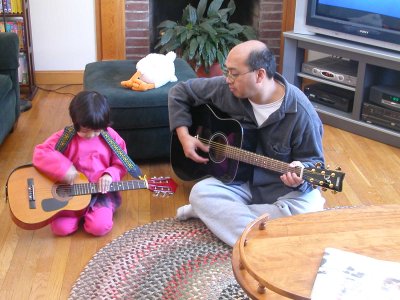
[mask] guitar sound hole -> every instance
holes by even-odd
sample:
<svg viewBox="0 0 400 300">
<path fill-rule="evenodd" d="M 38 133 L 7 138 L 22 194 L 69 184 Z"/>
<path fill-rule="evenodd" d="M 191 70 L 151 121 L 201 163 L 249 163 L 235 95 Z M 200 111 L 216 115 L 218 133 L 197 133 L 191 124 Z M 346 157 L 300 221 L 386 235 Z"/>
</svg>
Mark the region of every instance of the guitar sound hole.
<svg viewBox="0 0 400 300">
<path fill-rule="evenodd" d="M 226 146 L 228 143 L 227 139 L 224 134 L 220 133 L 216 133 L 211 136 L 209 145 L 210 145 L 209 155 L 211 160 L 215 163 L 219 163 L 223 162 L 226 158 Z"/>
<path fill-rule="evenodd" d="M 71 197 L 72 193 L 72 186 L 70 185 L 57 185 L 55 189 L 55 193 L 59 199 L 67 198 Z"/>
</svg>

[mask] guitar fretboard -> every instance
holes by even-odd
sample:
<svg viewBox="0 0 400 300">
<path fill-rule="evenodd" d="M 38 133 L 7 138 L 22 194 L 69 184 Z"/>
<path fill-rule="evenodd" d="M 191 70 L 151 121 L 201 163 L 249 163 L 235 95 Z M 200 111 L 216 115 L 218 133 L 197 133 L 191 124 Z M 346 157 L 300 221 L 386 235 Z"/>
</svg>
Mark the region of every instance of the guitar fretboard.
<svg viewBox="0 0 400 300">
<path fill-rule="evenodd" d="M 296 167 L 292 167 L 287 163 L 280 161 L 244 150 L 236 147 L 207 140 L 203 138 L 198 138 L 203 142 L 210 145 L 211 150 L 215 151 L 217 155 L 222 155 L 232 159 L 247 163 L 253 165 L 274 171 L 283 174 L 289 172 L 295 173 L 300 177 L 303 169 Z"/>
<path fill-rule="evenodd" d="M 133 180 L 129 181 L 123 181 L 115 182 L 111 183 L 109 192 L 120 191 L 139 189 L 146 189 L 147 187 L 147 182 L 144 180 Z M 72 187 L 72 196 L 85 195 L 89 194 L 98 193 L 99 191 L 99 187 L 98 183 L 83 183 L 79 184 L 74 184 Z"/>
</svg>

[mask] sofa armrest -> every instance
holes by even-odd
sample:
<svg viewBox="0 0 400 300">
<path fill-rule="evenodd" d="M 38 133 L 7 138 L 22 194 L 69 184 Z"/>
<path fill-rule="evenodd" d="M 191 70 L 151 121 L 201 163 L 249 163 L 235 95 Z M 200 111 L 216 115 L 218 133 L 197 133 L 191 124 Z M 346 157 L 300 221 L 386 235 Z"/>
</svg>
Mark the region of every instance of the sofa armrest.
<svg viewBox="0 0 400 300">
<path fill-rule="evenodd" d="M 12 32 L 6 32 L 4 33 L 0 33 L 0 70 L 7 70 L 18 69 L 19 63 L 18 59 L 19 47 L 19 42 L 17 34 Z"/>
</svg>

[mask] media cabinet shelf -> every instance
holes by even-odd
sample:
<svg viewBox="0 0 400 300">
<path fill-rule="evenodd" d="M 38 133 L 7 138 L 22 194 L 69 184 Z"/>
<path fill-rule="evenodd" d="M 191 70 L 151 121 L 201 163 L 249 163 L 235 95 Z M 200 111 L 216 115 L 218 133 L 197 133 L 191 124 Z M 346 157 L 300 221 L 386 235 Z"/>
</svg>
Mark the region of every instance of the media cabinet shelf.
<svg viewBox="0 0 400 300">
<path fill-rule="evenodd" d="M 353 106 L 352 112 L 348 113 L 317 103 L 313 103 L 323 123 L 394 146 L 400 147 L 400 132 L 399 132 L 365 122 L 361 118 L 363 103 L 368 101 L 370 86 L 382 84 L 400 86 L 400 53 L 398 52 L 378 48 L 320 35 L 313 35 L 299 34 L 291 32 L 284 32 L 284 47 L 282 71 L 283 76 L 291 83 L 302 89 L 304 79 L 320 82 L 344 89 L 355 91 Z M 355 87 L 344 85 L 340 83 L 327 80 L 301 72 L 301 67 L 306 58 L 306 51 L 309 50 L 353 60 L 358 62 L 357 77 L 357 82 Z"/>
</svg>

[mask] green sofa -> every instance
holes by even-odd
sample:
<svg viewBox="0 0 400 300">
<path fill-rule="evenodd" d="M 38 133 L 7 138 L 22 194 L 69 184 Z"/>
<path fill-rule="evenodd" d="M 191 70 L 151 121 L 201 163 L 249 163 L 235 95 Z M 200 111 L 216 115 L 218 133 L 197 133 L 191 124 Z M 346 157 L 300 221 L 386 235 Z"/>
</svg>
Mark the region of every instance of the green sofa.
<svg viewBox="0 0 400 300">
<path fill-rule="evenodd" d="M 10 33 L 0 33 L 0 145 L 12 130 L 20 114 L 19 98 L 20 94 L 18 76 L 18 69 L 19 63 L 18 59 L 19 55 L 19 42 L 17 34 L 9 32 Z"/>
<path fill-rule="evenodd" d="M 84 89 L 96 91 L 106 96 L 109 102 L 111 110 L 112 127 L 126 140 L 129 155 L 133 160 L 152 159 L 157 158 L 162 159 L 169 158 L 170 150 L 170 135 L 168 113 L 168 95 L 169 89 L 177 82 L 170 82 L 161 87 L 143 92 L 139 92 L 128 89 L 121 86 L 120 81 L 127 80 L 136 72 L 136 62 L 131 60 L 115 60 L 90 63 L 86 65 L 84 73 Z M 175 66 L 175 74 L 180 82 L 196 77 L 196 74 L 187 62 L 177 57 L 174 62 Z"/>
</svg>

